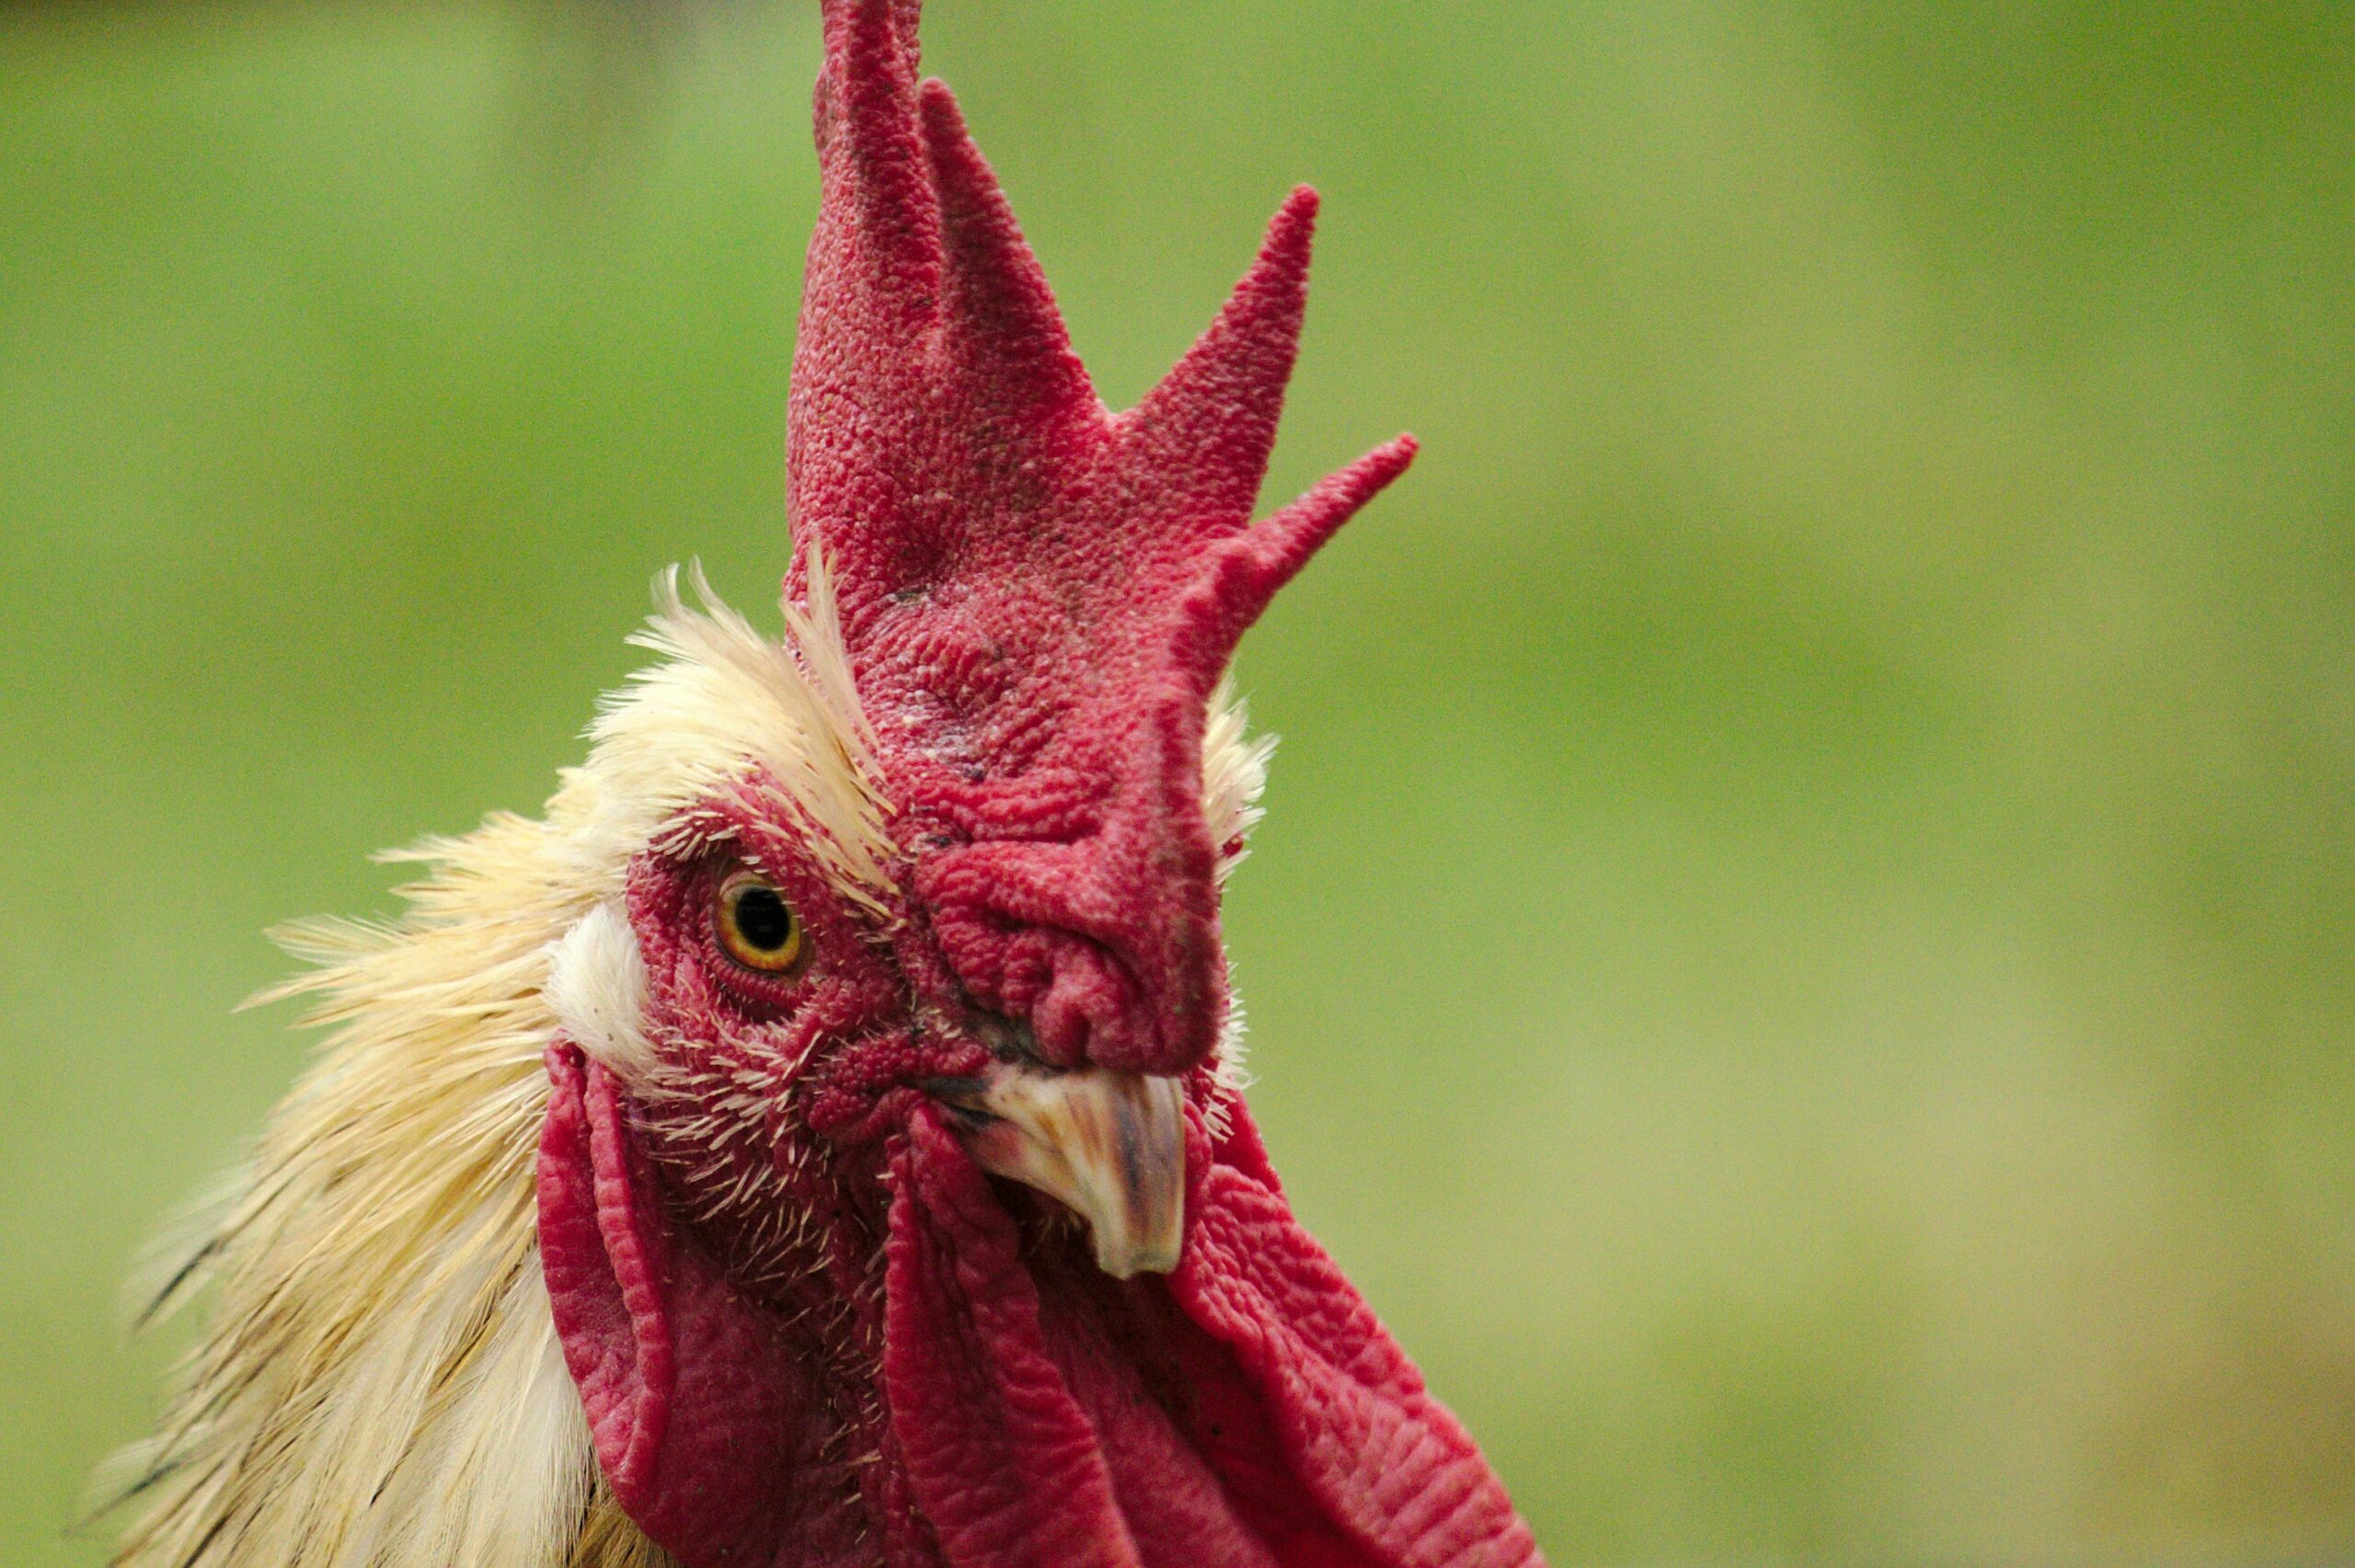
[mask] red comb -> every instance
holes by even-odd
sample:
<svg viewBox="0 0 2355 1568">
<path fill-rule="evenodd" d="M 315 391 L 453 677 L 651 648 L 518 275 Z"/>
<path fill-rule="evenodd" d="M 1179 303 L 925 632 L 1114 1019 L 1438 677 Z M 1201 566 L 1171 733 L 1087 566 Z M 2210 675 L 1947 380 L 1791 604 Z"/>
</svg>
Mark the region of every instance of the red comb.
<svg viewBox="0 0 2355 1568">
<path fill-rule="evenodd" d="M 945 85 L 918 79 L 917 0 L 824 0 L 825 65 L 816 93 L 822 205 L 810 256 L 790 403 L 790 500 L 798 548 L 788 590 L 805 592 L 810 550 L 822 551 L 834 578 L 848 648 L 925 899 L 968 995 L 1033 1023 L 1049 1055 L 1173 1071 L 1209 1051 L 1223 1010 L 1210 846 L 1199 805 L 1203 705 L 1242 634 L 1317 546 L 1412 459 L 1408 437 L 1377 449 L 1264 521 L 1250 523 L 1299 340 L 1316 196 L 1304 186 L 1286 199 L 1257 258 L 1208 331 L 1134 410 L 1108 412 L 1078 361 L 1042 273 Z"/>
</svg>

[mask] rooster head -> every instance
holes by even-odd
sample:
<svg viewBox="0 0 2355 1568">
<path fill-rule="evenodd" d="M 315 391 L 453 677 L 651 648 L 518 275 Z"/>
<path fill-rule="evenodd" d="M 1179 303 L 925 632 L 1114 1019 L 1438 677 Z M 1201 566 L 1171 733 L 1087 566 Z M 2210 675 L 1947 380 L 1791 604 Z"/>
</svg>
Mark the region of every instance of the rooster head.
<svg viewBox="0 0 2355 1568">
<path fill-rule="evenodd" d="M 600 720 L 599 768 L 616 813 L 659 803 L 614 890 L 557 944 L 547 988 L 557 1023 L 538 1162 L 539 1245 L 557 1326 L 611 1494 L 638 1528 L 691 1568 L 844 1564 L 1518 1564 L 1535 1561 L 1526 1530 L 1473 1447 L 1289 1210 L 1233 1085 L 1234 1012 L 1218 927 L 1218 882 L 1239 851 L 1256 756 L 1209 732 L 1230 719 L 1215 690 L 1239 635 L 1313 551 L 1412 458 L 1407 439 L 1378 449 L 1265 521 L 1252 521 L 1301 324 L 1315 196 L 1295 191 L 1214 325 L 1134 410 L 1109 413 L 1074 355 L 1041 274 L 945 86 L 918 77 L 914 0 L 827 0 L 816 119 L 823 183 L 792 378 L 787 641 L 765 643 L 728 614 L 667 613 L 655 638 L 681 657 Z"/>
</svg>

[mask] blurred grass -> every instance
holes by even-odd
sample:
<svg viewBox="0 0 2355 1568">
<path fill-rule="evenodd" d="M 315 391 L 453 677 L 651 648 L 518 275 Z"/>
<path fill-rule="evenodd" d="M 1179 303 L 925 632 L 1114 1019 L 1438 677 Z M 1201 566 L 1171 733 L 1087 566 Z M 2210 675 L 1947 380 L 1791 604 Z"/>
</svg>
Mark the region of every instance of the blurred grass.
<svg viewBox="0 0 2355 1568">
<path fill-rule="evenodd" d="M 1108 398 L 1131 401 L 1203 324 L 1283 189 L 1313 178 L 1328 197 L 1317 296 L 1272 495 L 1409 424 L 1428 454 L 1278 605 L 1243 656 L 1258 718 L 1286 735 L 1267 823 L 1229 917 L 1255 1025 L 1259 1110 L 1299 1205 L 1492 1452 L 1557 1561 L 2319 1561 L 2355 1550 L 2355 10 L 2333 5 L 1617 5 L 937 0 L 928 39 L 1010 186 Z M 121 1348 L 106 1303 L 133 1242 L 253 1127 L 301 1059 L 280 1017 L 227 1012 L 281 966 L 254 933 L 290 914 L 385 906 L 367 850 L 542 798 L 662 563 L 699 553 L 739 603 L 765 602 L 779 565 L 784 372 L 814 180 L 804 125 L 815 25 L 801 5 L 603 7 L 42 8 L 0 14 L 0 1068 L 13 1108 L 0 1168 L 0 1557 L 29 1564 L 98 1562 L 98 1539 L 60 1539 L 83 1471 L 146 1414 L 159 1350 Z"/>
</svg>

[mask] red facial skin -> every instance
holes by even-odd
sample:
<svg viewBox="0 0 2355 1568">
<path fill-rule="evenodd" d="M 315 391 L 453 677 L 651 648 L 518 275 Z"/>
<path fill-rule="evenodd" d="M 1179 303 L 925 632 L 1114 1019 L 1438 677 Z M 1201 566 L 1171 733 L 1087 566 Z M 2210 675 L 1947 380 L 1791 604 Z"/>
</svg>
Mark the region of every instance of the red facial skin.
<svg viewBox="0 0 2355 1568">
<path fill-rule="evenodd" d="M 1215 1140 L 1200 1111 L 1208 1076 L 1191 1080 L 1187 1246 L 1176 1274 L 1117 1282 L 1096 1269 L 1082 1232 L 1049 1201 L 980 1172 L 925 1083 L 979 1072 L 991 1055 L 912 986 L 891 933 L 834 895 L 776 830 L 744 822 L 727 843 L 680 860 L 650 853 L 632 872 L 629 912 L 649 970 L 646 1026 L 666 1066 L 661 1085 L 638 1095 L 562 1040 L 548 1054 L 554 1093 L 539 1162 L 542 1248 L 552 1305 L 609 1485 L 637 1523 L 691 1568 L 871 1563 L 989 1568 L 1225 1563 L 1306 1568 L 1535 1563 L 1534 1545 L 1472 1445 L 1288 1209 L 1245 1112 Z M 714 940 L 713 901 L 721 875 L 749 862 L 795 897 L 813 946 L 809 965 L 783 982 L 742 968 Z"/>
<path fill-rule="evenodd" d="M 1239 635 L 1311 552 L 1412 457 L 1402 437 L 1256 526 L 1249 520 L 1298 338 L 1314 196 L 1296 191 L 1217 324 L 1137 410 L 1107 413 L 1074 359 L 1041 276 L 943 86 L 916 82 L 915 0 L 824 0 L 827 59 L 817 107 L 824 184 L 795 361 L 789 461 L 798 554 L 786 588 L 806 604 L 813 548 L 828 561 L 898 852 L 879 917 L 828 884 L 757 790 L 709 804 L 692 821 L 693 852 L 648 851 L 630 870 L 628 912 L 649 975 L 646 1030 L 663 1069 L 633 1091 L 559 1038 L 539 1163 L 540 1242 L 556 1322 L 609 1485 L 632 1519 L 690 1568 L 890 1563 L 895 1568 L 1521 1568 L 1540 1560 L 1499 1482 L 1343 1277 L 1292 1219 L 1246 1111 L 1211 1134 L 1212 1057 L 1229 1006 L 1201 775 L 1205 703 Z M 1170 1073 L 1189 1086 L 1185 1241 L 1176 1272 L 1118 1282 L 1096 1268 L 1080 1228 L 1052 1202 L 980 1170 L 935 1089 L 988 1068 L 994 1052 L 1031 1051 L 1048 1066 Z M 767 875 L 800 915 L 813 948 L 805 967 L 781 980 L 745 970 L 712 937 L 718 879 L 741 864 Z"/>
</svg>

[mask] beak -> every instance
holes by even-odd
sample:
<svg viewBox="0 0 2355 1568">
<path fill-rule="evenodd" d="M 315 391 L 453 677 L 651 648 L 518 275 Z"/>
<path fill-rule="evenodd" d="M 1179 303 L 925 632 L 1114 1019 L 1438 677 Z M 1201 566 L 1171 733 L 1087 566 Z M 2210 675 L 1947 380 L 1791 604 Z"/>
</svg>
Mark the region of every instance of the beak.
<svg viewBox="0 0 2355 1568">
<path fill-rule="evenodd" d="M 1097 1263 L 1106 1273 L 1123 1280 L 1142 1272 L 1167 1273 L 1176 1266 L 1181 1250 L 1185 1175 L 1185 1140 L 1182 1090 L 1178 1079 L 1096 1068 L 1066 1072 L 1003 1062 L 939 1097 L 959 1110 L 964 1144 L 982 1168 L 1049 1194 L 1085 1218 L 1091 1229 Z"/>
</svg>

